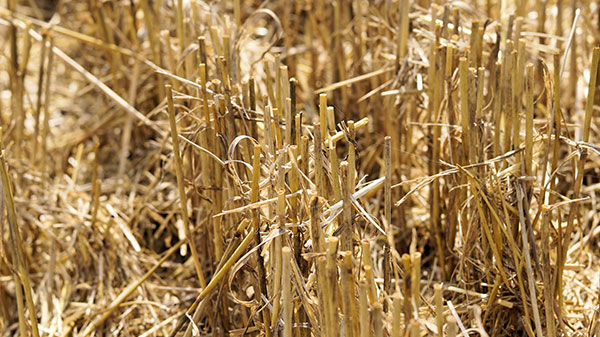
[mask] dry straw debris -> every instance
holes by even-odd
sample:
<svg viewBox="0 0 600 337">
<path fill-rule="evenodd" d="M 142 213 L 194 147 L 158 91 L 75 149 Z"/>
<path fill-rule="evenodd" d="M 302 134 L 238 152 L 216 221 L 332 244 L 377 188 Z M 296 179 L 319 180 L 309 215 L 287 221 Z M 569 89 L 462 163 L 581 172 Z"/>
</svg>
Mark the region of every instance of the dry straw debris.
<svg viewBox="0 0 600 337">
<path fill-rule="evenodd" d="M 597 120 L 600 7 L 595 0 L 478 1 L 448 2 L 427 0 L 233 1 L 169 0 L 89 1 L 7 0 L 0 8 L 0 181 L 0 336 L 281 336 L 286 337 L 333 336 L 597 336 L 599 331 L 600 281 L 600 230 L 596 195 L 600 190 L 600 138 Z"/>
</svg>

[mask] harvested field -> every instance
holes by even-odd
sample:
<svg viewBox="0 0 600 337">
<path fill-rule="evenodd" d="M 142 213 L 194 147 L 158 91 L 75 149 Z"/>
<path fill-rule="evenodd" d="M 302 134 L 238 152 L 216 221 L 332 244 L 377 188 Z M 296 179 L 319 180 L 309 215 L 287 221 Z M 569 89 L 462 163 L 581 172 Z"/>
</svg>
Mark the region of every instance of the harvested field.
<svg viewBox="0 0 600 337">
<path fill-rule="evenodd" d="M 599 69 L 600 3 L 590 0 L 483 0 L 454 1 L 408 0 L 247 1 L 155 0 L 105 1 L 5 0 L 0 13 L 0 336 L 281 336 L 285 337 L 390 336 L 600 336 L 600 218 L 597 214 L 600 189 Z"/>
</svg>

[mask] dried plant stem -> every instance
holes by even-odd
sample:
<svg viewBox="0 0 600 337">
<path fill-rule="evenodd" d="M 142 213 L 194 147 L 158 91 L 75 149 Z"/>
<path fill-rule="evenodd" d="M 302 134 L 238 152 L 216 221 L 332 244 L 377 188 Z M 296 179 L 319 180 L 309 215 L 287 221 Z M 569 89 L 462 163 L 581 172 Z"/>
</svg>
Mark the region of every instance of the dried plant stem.
<svg viewBox="0 0 600 337">
<path fill-rule="evenodd" d="M 313 131 L 314 131 L 314 153 L 313 151 L 314 158 L 315 182 L 319 196 L 327 198 L 327 192 L 325 176 L 323 161 L 322 146 L 322 135 L 320 130 L 323 129 L 319 123 L 315 123 Z"/>
<path fill-rule="evenodd" d="M 275 142 L 273 135 L 274 135 L 272 118 L 271 113 L 271 106 L 266 105 L 263 110 L 263 122 L 265 129 L 265 141 L 270 154 L 275 157 Z M 265 96 L 264 98 L 265 102 L 267 99 Z"/>
<path fill-rule="evenodd" d="M 275 94 L 273 90 L 273 82 L 272 75 L 270 71 L 269 63 L 266 58 L 265 60 L 264 58 L 264 66 L 266 78 L 267 96 L 268 99 L 264 99 L 264 104 L 269 104 L 266 102 L 270 102 L 270 105 L 275 106 L 276 106 L 276 101 Z"/>
<path fill-rule="evenodd" d="M 400 13 L 400 32 L 398 35 L 398 40 L 397 44 L 398 48 L 398 63 L 406 56 L 407 52 L 407 48 L 409 28 L 409 0 L 402 0 L 399 7 Z"/>
<path fill-rule="evenodd" d="M 348 251 L 352 251 L 353 244 L 352 243 L 353 228 L 352 213 L 352 209 L 353 207 L 351 199 L 351 193 L 350 186 L 353 186 L 353 184 L 350 180 L 349 176 L 348 163 L 344 160 L 340 165 L 341 176 L 342 180 L 342 193 L 343 207 L 341 229 L 342 230 L 341 234 L 340 245 L 342 250 Z"/>
<path fill-rule="evenodd" d="M 348 127 L 348 160 L 347 158 L 348 165 L 348 189 L 349 193 L 353 193 L 354 189 L 354 185 L 356 180 L 357 175 L 356 152 L 355 131 L 356 129 L 353 121 L 348 121 L 347 125 Z"/>
<path fill-rule="evenodd" d="M 392 258 L 391 247 L 395 247 L 395 243 L 392 224 L 391 207 L 392 207 L 391 194 L 392 165 L 391 152 L 391 137 L 387 135 L 384 139 L 384 172 L 385 176 L 384 185 L 384 216 L 387 235 L 387 241 L 384 248 L 384 259 L 383 263 L 384 269 L 384 294 L 390 294 L 391 290 L 391 280 L 393 264 L 392 263 Z"/>
<path fill-rule="evenodd" d="M 99 209 L 101 190 L 101 183 L 100 179 L 95 179 L 93 182 L 93 206 L 91 216 L 91 227 L 95 227 L 94 226 L 97 220 L 98 211 Z"/>
<path fill-rule="evenodd" d="M 470 63 L 470 67 L 475 68 L 479 67 L 481 61 L 479 54 L 479 39 L 480 31 L 479 27 L 480 23 L 479 20 L 474 20 L 471 24 L 470 48 L 471 54 Z"/>
<path fill-rule="evenodd" d="M 352 325 L 353 336 L 359 336 L 360 332 L 359 321 L 359 309 L 358 307 L 359 303 L 357 302 L 356 291 L 354 267 L 354 261 L 352 252 L 347 251 L 343 257 L 343 265 L 342 269 L 346 273 L 343 275 L 347 278 L 348 286 L 348 293 L 350 301 L 350 314 Z M 346 315 L 348 312 L 346 309 Z"/>
<path fill-rule="evenodd" d="M 220 158 L 223 154 L 223 147 L 220 138 L 222 132 L 222 128 L 219 121 L 217 109 L 215 105 L 210 106 L 213 125 L 211 131 L 212 134 L 215 138 L 213 143 L 215 154 Z M 215 255 L 217 260 L 221 260 L 223 256 L 223 245 L 222 236 L 223 220 L 220 218 L 214 218 L 212 224 L 213 228 L 212 235 L 212 239 Z M 223 190 L 215 190 L 213 194 L 213 210 L 214 214 L 222 211 L 224 194 Z M 219 169 L 216 169 L 212 181 L 213 185 L 221 187 L 223 186 L 223 171 Z"/>
<path fill-rule="evenodd" d="M 343 26 L 342 3 L 337 1 L 333 3 L 333 43 L 332 45 L 333 49 L 334 75 L 333 77 L 335 81 L 345 81 L 347 78 L 345 62 L 346 57 L 343 45 L 343 36 L 342 32 Z M 348 103 L 348 97 L 347 88 L 343 87 L 340 89 L 341 103 L 346 107 Z M 346 118 L 350 117 L 346 113 Z"/>
<path fill-rule="evenodd" d="M 467 60 L 464 56 L 459 59 L 460 99 L 461 122 L 463 139 L 463 147 L 465 155 L 465 164 L 472 163 L 473 158 L 471 156 L 472 151 L 470 144 L 471 143 L 470 136 L 470 125 L 471 127 L 468 100 L 468 77 Z"/>
<path fill-rule="evenodd" d="M 340 176 L 338 160 L 336 147 L 335 143 L 331 143 L 329 149 L 329 158 L 331 170 L 331 181 L 333 192 L 333 202 L 339 202 L 342 198 L 342 188 L 340 184 Z"/>
<path fill-rule="evenodd" d="M 421 270 L 421 252 L 415 252 L 410 256 L 411 262 L 411 295 L 414 307 L 414 317 L 418 319 L 418 310 L 420 306 L 420 302 Z"/>
<path fill-rule="evenodd" d="M 534 75 L 534 68 L 533 64 L 528 64 L 526 69 L 527 73 L 526 82 L 526 106 L 525 149 L 525 165 L 524 172 L 526 176 L 533 176 L 533 129 L 534 107 L 533 97 Z"/>
<path fill-rule="evenodd" d="M 403 295 L 403 306 L 404 318 L 403 322 L 404 324 L 405 330 L 407 330 L 410 320 L 413 315 L 413 310 L 412 291 L 411 287 L 412 283 L 412 277 L 411 258 L 409 254 L 403 254 L 401 258 L 402 265 L 406 276 L 403 279 L 401 290 Z"/>
<path fill-rule="evenodd" d="M 183 222 L 185 234 L 189 241 L 190 250 L 192 254 L 192 258 L 199 281 L 203 288 L 206 284 L 202 270 L 195 243 L 191 235 L 190 225 L 187 208 L 187 196 L 185 190 L 183 171 L 179 147 L 179 136 L 176 123 L 176 114 L 173 100 L 172 87 L 169 85 L 165 85 L 168 106 L 168 110 L 172 141 L 173 145 L 173 154 L 177 179 L 178 188 L 180 203 L 181 214 Z"/>
<path fill-rule="evenodd" d="M 262 303 L 262 297 L 263 295 L 268 298 L 267 288 L 266 273 L 264 266 L 264 261 L 262 257 L 262 248 L 260 248 L 261 241 L 260 226 L 259 211 L 258 209 L 253 212 L 252 225 L 252 229 L 256 232 L 255 237 L 255 243 L 258 248 L 257 255 L 257 260 L 259 283 L 259 288 L 256 295 L 258 303 Z M 250 202 L 255 203 L 258 201 L 259 197 L 260 162 L 261 148 L 259 144 L 254 145 L 253 157 L 251 190 L 250 195 Z M 265 308 L 262 312 L 262 322 L 265 326 L 265 337 L 271 337 L 270 321 L 271 322 L 268 310 Z"/>
<path fill-rule="evenodd" d="M 155 24 L 154 14 L 152 11 L 149 0 L 141 0 L 140 2 L 143 14 L 145 25 L 148 29 L 148 40 L 150 44 L 150 48 L 153 62 L 158 65 L 162 65 L 160 54 L 161 56 L 160 45 L 158 34 L 157 27 L 161 27 Z M 160 98 L 164 97 L 164 88 L 161 76 L 157 76 L 158 81 L 157 92 Z"/>
<path fill-rule="evenodd" d="M 447 336 L 450 337 L 456 337 L 458 334 L 458 325 L 456 319 L 453 317 L 448 317 L 447 322 L 448 327 L 447 332 Z"/>
<path fill-rule="evenodd" d="M 256 86 L 254 77 L 250 77 L 248 81 L 248 85 L 249 107 L 251 111 L 256 111 L 257 109 L 256 94 L 255 90 Z M 258 139 L 258 132 L 257 123 L 251 123 L 251 135 L 254 139 Z"/>
<path fill-rule="evenodd" d="M 442 53 L 438 52 L 439 46 L 439 36 L 441 32 L 441 28 L 438 24 L 436 27 L 436 40 L 431 52 L 432 60 L 434 63 L 430 68 L 431 83 L 430 84 L 431 101 L 429 103 L 429 109 L 430 119 L 434 124 L 430 130 L 432 139 L 431 150 L 431 155 L 430 174 L 434 175 L 438 173 L 440 169 L 440 164 L 441 146 L 440 142 L 441 132 L 440 122 L 441 117 L 439 113 L 440 109 L 443 86 L 443 75 Z M 446 280 L 445 259 L 444 247 L 442 237 L 441 209 L 440 190 L 441 186 L 440 181 L 436 179 L 431 186 L 430 201 L 431 199 L 430 210 L 431 224 L 435 238 L 442 278 L 442 280 Z"/>
<path fill-rule="evenodd" d="M 302 135 L 300 139 L 300 161 L 299 165 L 300 171 L 306 175 L 310 174 L 309 173 L 309 163 L 310 159 L 309 150 L 309 139 L 308 135 Z M 318 188 L 317 186 L 317 190 L 318 192 Z"/>
<path fill-rule="evenodd" d="M 443 303 L 442 284 L 434 284 L 434 297 L 436 312 L 436 316 L 437 336 L 444 337 L 443 331 L 444 321 L 445 321 L 443 313 Z"/>
<path fill-rule="evenodd" d="M 398 293 L 393 295 L 393 299 L 392 322 L 392 328 L 391 337 L 401 337 L 403 336 L 401 324 L 402 304 L 402 299 Z"/>
<path fill-rule="evenodd" d="M 373 321 L 372 319 L 373 325 L 374 337 L 382 337 L 384 336 L 383 331 L 383 311 L 380 303 L 378 302 L 374 304 L 373 309 Z"/>
<path fill-rule="evenodd" d="M 513 121 L 512 114 L 512 102 L 513 104 L 512 86 L 513 68 L 517 66 L 512 62 L 516 59 L 513 55 L 514 50 L 513 49 L 514 44 L 510 39 L 506 44 L 506 55 L 503 66 L 505 74 L 504 78 L 507 81 L 503 84 L 504 88 L 502 95 L 502 100 L 505 102 L 504 107 L 504 132 L 503 147 L 504 151 L 508 151 L 512 149 L 512 125 Z"/>
<path fill-rule="evenodd" d="M 503 112 L 502 110 L 503 100 L 502 102 L 503 85 L 505 81 L 505 60 L 503 60 L 503 63 L 496 63 L 496 69 L 500 69 L 498 76 L 496 76 L 496 82 L 495 84 L 497 95 L 494 99 L 493 106 L 494 121 L 493 150 L 493 156 L 498 157 L 501 153 L 501 149 L 502 143 L 501 139 L 502 123 L 502 116 Z M 496 169 L 499 169 L 500 163 L 495 164 Z"/>
<path fill-rule="evenodd" d="M 163 41 L 167 58 L 167 65 L 168 69 L 171 73 L 176 74 L 179 76 L 183 75 L 177 71 L 177 62 L 174 55 L 172 45 L 170 34 L 169 30 L 165 29 L 165 30 L 160 31 L 160 35 Z M 178 89 L 179 82 L 175 82 L 177 83 L 173 83 Z M 176 81 L 171 81 L 174 82 Z"/>
<path fill-rule="evenodd" d="M 585 108 L 585 115 L 583 129 L 583 142 L 589 142 L 590 135 L 591 129 L 591 121 L 593 113 L 593 109 L 595 102 L 596 87 L 597 81 L 598 65 L 600 54 L 600 47 L 595 47 L 593 50 L 590 73 L 589 87 L 588 91 L 588 95 Z"/>
<path fill-rule="evenodd" d="M 23 289 L 21 285 L 21 282 L 17 273 L 13 273 L 13 281 L 15 284 L 15 296 L 17 303 L 17 311 L 19 322 L 19 332 L 21 337 L 27 337 L 27 325 L 25 315 L 25 309 L 23 303 Z M 15 257 L 15 252 L 17 248 L 11 243 L 11 254 Z"/>
<path fill-rule="evenodd" d="M 260 168 L 260 162 L 261 148 L 260 144 L 255 144 L 254 147 L 253 155 L 252 176 L 251 189 L 250 202 L 253 203 L 257 202 L 259 198 L 259 190 Z M 258 218 L 255 218 L 254 221 L 253 226 L 256 227 L 258 226 Z M 258 217 L 258 212 L 255 212 L 255 216 Z"/>
<path fill-rule="evenodd" d="M 18 311 L 20 331 L 21 336 L 25 336 L 28 329 L 25 326 L 24 308 L 22 307 L 23 293 L 29 314 L 32 336 L 39 337 L 39 333 L 37 317 L 37 312 L 33 298 L 31 283 L 28 270 L 27 261 L 22 245 L 22 239 L 17 221 L 16 208 L 5 158 L 4 145 L 1 139 L 2 133 L 0 130 L 0 174 L 7 214 L 10 238 L 10 247 L 13 265 L 15 265 L 15 273 L 13 278 L 15 282 L 15 286 L 18 303 Z"/>
<path fill-rule="evenodd" d="M 544 302 L 546 321 L 546 332 L 549 337 L 556 337 L 556 323 L 554 317 L 554 308 L 557 304 L 555 295 L 556 283 L 553 277 L 557 268 L 551 269 L 550 256 L 550 229 L 552 225 L 550 219 L 551 212 L 545 212 L 542 214 L 541 233 L 541 244 L 543 268 L 544 296 Z M 560 55 L 557 53 L 553 55 L 554 64 L 553 77 L 553 99 L 551 122 L 548 132 L 549 148 L 552 148 L 552 159 L 550 163 L 549 172 L 555 172 L 558 164 L 560 141 L 559 137 L 561 132 L 560 71 Z M 545 192 L 540 195 L 548 204 L 552 204 L 555 199 L 554 194 Z M 556 252 L 561 253 L 562 231 L 558 230 Z M 550 178 L 550 190 L 554 190 L 556 183 L 556 179 Z M 546 187 L 545 178 L 542 184 Z M 551 137 L 554 132 L 554 138 Z"/>
<path fill-rule="evenodd" d="M 274 132 L 273 138 L 276 140 L 276 146 L 279 151 L 283 148 L 283 143 L 284 143 L 282 131 L 279 125 L 281 120 L 280 110 L 276 108 L 272 108 L 273 117 L 272 124 L 272 129 Z"/>
<path fill-rule="evenodd" d="M 323 140 L 327 140 L 328 136 L 327 129 L 327 94 L 323 93 L 322 92 L 319 96 L 319 115 L 320 131 L 321 139 Z"/>
<path fill-rule="evenodd" d="M 174 3 L 175 7 L 175 11 L 176 31 L 180 53 L 182 53 L 186 47 L 185 35 L 185 28 L 183 14 L 183 0 L 178 0 Z M 182 72 L 182 74 L 184 73 L 186 72 Z"/>
<path fill-rule="evenodd" d="M 325 302 L 324 303 L 327 307 L 328 316 L 326 322 L 328 326 L 328 332 L 330 337 L 339 336 L 339 332 L 338 307 L 339 307 L 338 300 L 338 293 L 337 280 L 338 280 L 336 259 L 337 253 L 338 239 L 335 237 L 330 237 L 328 243 L 326 267 L 325 266 L 326 274 L 326 285 L 324 295 Z"/>
<path fill-rule="evenodd" d="M 282 299 L 284 307 L 283 310 L 283 318 L 284 326 L 283 337 L 292 337 L 292 326 L 293 300 L 291 291 L 292 286 L 290 276 L 290 265 L 292 262 L 292 255 L 290 247 L 283 247 L 282 250 L 283 267 L 282 274 Z"/>
<path fill-rule="evenodd" d="M 46 60 L 48 52 L 48 48 L 47 44 L 48 36 L 47 32 L 42 33 L 41 50 L 41 55 L 38 75 L 37 92 L 37 98 L 35 112 L 34 134 L 33 138 L 32 147 L 32 156 L 34 164 L 37 160 L 38 150 L 40 138 L 40 125 L 39 125 L 42 106 L 42 99 L 44 91 L 44 81 L 46 68 L 45 67 Z M 46 95 L 44 99 L 48 99 Z"/>
<path fill-rule="evenodd" d="M 20 75 L 18 74 L 19 66 L 18 49 L 17 32 L 17 28 L 14 23 L 11 22 L 9 27 L 10 61 L 9 73 L 10 77 L 11 101 L 11 111 L 13 111 L 13 116 L 10 118 L 17 118 L 22 114 L 23 106 L 23 96 L 20 90 Z M 17 133 L 17 146 L 19 146 L 19 139 Z M 18 154 L 18 148 L 17 150 L 17 156 Z"/>
<path fill-rule="evenodd" d="M 335 119 L 335 111 L 334 107 L 328 105 L 327 110 L 327 128 L 328 136 L 333 132 L 334 135 L 335 133 L 336 126 Z"/>
<path fill-rule="evenodd" d="M 317 283 L 319 286 L 317 287 L 319 299 L 319 303 L 322 303 L 322 307 L 320 311 L 320 317 L 322 324 L 322 332 L 324 336 L 329 337 L 334 337 L 334 331 L 332 331 L 333 327 L 329 325 L 330 321 L 332 307 L 331 309 L 330 304 L 328 300 L 331 296 L 328 289 L 329 285 L 327 280 L 326 271 L 326 256 L 318 256 L 316 261 L 315 268 L 316 273 L 318 281 Z"/>
<path fill-rule="evenodd" d="M 383 260 L 383 292 L 386 297 L 392 292 L 392 256 L 390 248 L 388 243 L 384 243 L 383 252 L 384 255 Z M 384 312 L 389 312 L 389 308 L 388 301 L 384 301 Z"/>
<path fill-rule="evenodd" d="M 392 163 L 391 156 L 392 152 L 391 145 L 391 137 L 387 135 L 384 139 L 384 168 L 385 172 L 384 191 L 384 218 L 388 227 L 388 233 L 391 233 L 392 220 L 391 211 L 392 206 L 391 193 L 392 167 Z M 393 234 L 387 234 L 390 236 L 393 238 Z M 393 241 L 389 243 L 393 246 Z"/>
<path fill-rule="evenodd" d="M 523 21 L 524 19 L 522 15 L 517 15 L 517 17 L 515 19 L 515 26 L 512 37 L 512 39 L 516 44 L 521 39 L 522 35 L 522 29 Z"/>
<path fill-rule="evenodd" d="M 44 103 L 43 107 L 44 117 L 44 123 L 42 127 L 41 138 L 42 158 L 47 158 L 47 137 L 50 131 L 49 122 L 49 114 L 50 92 L 52 75 L 54 66 L 53 61 L 54 57 L 54 53 L 49 52 L 47 66 L 45 75 L 46 77 L 44 91 Z M 48 50 L 52 51 L 54 44 L 54 40 L 51 36 L 49 40 Z M 47 160 L 44 160 L 42 166 L 42 172 L 46 174 L 47 164 Z"/>
<path fill-rule="evenodd" d="M 274 247 L 272 251 L 274 255 L 273 258 L 273 267 L 274 271 L 272 284 L 274 297 L 273 306 L 273 310 L 271 316 L 271 322 L 277 322 L 281 305 L 280 303 L 282 284 L 281 284 L 283 268 L 283 264 L 282 249 L 285 244 L 282 237 L 279 236 L 274 239 Z M 285 191 L 281 188 L 277 193 L 277 210 L 278 226 L 280 230 L 285 230 L 285 225 L 286 214 L 285 209 Z"/>
<path fill-rule="evenodd" d="M 360 82 L 364 81 L 368 79 L 372 79 L 380 75 L 391 72 L 394 69 L 390 67 L 391 68 L 385 68 L 376 70 L 371 72 L 348 79 L 334 83 L 325 87 L 314 91 L 314 94 L 320 94 L 328 92 L 354 84 Z"/>
<path fill-rule="evenodd" d="M 85 144 L 81 143 L 77 146 L 77 149 L 75 155 L 75 163 L 72 170 L 71 179 L 71 183 L 72 185 L 76 185 L 81 161 L 83 153 L 84 145 Z"/>
<path fill-rule="evenodd" d="M 371 336 L 370 322 L 369 315 L 368 287 L 367 281 L 364 279 L 359 282 L 359 311 L 360 333 L 359 337 L 367 337 Z"/>
<path fill-rule="evenodd" d="M 282 81 L 282 68 L 280 58 L 280 54 L 276 54 L 275 57 L 274 68 L 275 66 L 275 106 L 278 110 L 283 111 L 283 91 L 281 83 Z"/>
<path fill-rule="evenodd" d="M 369 117 L 365 117 L 358 121 L 359 122 L 354 123 L 354 130 L 357 130 L 364 127 L 368 125 L 369 121 Z M 332 143 L 338 142 L 346 136 L 346 133 L 342 131 L 337 132 L 337 133 L 330 137 L 329 142 Z"/>
<path fill-rule="evenodd" d="M 569 110 L 575 110 L 577 102 L 578 84 L 577 86 L 579 68 L 577 60 L 578 54 L 578 46 L 579 44 L 575 35 L 578 18 L 580 14 L 580 8 L 578 8 L 578 0 L 571 0 L 571 7 L 573 16 L 571 29 L 565 50 L 563 65 L 563 69 L 566 65 L 566 60 L 568 56 L 570 65 L 568 82 L 569 94 L 568 106 Z M 571 122 L 569 119 L 567 122 Z"/>
<path fill-rule="evenodd" d="M 483 109 L 484 93 L 485 67 L 479 67 L 476 72 L 477 82 L 476 105 L 476 110 L 475 116 L 477 125 L 476 132 L 477 130 L 476 138 L 477 142 L 480 144 L 486 143 L 484 138 L 486 134 L 485 130 L 482 129 L 485 125 L 481 122 L 483 118 Z M 477 153 L 479 157 L 479 160 L 484 160 L 483 154 L 484 150 L 480 145 Z"/>
<path fill-rule="evenodd" d="M 520 184 L 517 187 L 517 196 L 518 200 L 517 204 L 519 211 L 519 216 L 521 227 L 521 236 L 523 247 L 523 255 L 525 259 L 525 264 L 529 285 L 530 296 L 537 336 L 542 337 L 543 335 L 542 327 L 538 307 L 536 290 L 534 276 L 531 261 L 530 250 L 528 240 L 528 228 L 530 225 L 529 221 L 524 214 L 525 210 L 524 204 L 527 204 L 525 192 Z"/>
<path fill-rule="evenodd" d="M 368 240 L 363 240 L 361 243 L 361 252 L 362 260 L 364 264 L 365 277 L 366 281 L 367 279 L 369 300 L 371 305 L 378 301 L 377 294 L 377 287 L 375 281 L 372 270 L 373 270 L 373 262 L 371 256 L 370 244 Z"/>
<path fill-rule="evenodd" d="M 344 317 L 343 321 L 344 325 L 344 329 L 345 335 L 350 336 L 355 336 L 355 332 L 353 328 L 354 322 L 358 323 L 358 317 L 354 317 L 353 313 L 354 307 L 353 303 L 354 299 L 354 294 L 351 289 L 351 284 L 353 284 L 351 270 L 347 270 L 345 264 L 341 267 L 340 280 L 341 288 L 340 286 L 342 306 Z M 347 255 L 351 260 L 352 253 L 349 251 L 340 252 L 345 260 Z"/>
<path fill-rule="evenodd" d="M 519 148 L 521 143 L 520 139 L 521 121 L 521 114 L 522 100 L 521 96 L 523 88 L 523 80 L 525 52 L 525 43 L 523 39 L 519 39 L 518 42 L 518 51 L 513 51 L 513 64 L 516 64 L 516 67 L 513 67 L 512 84 L 513 103 L 512 104 L 513 110 L 512 114 L 513 138 L 513 145 L 514 149 Z M 516 156 L 517 162 L 521 162 L 521 155 L 519 152 Z"/>
<path fill-rule="evenodd" d="M 420 337 L 420 325 L 418 321 L 411 321 L 410 326 L 410 337 Z"/>
<path fill-rule="evenodd" d="M 291 105 L 292 105 L 290 97 L 286 97 L 285 100 L 285 107 L 284 111 L 285 111 L 284 117 L 285 121 L 285 135 L 284 139 L 286 145 L 290 145 L 293 144 L 292 137 L 293 121 L 292 114 L 291 109 L 292 111 Z"/>
</svg>

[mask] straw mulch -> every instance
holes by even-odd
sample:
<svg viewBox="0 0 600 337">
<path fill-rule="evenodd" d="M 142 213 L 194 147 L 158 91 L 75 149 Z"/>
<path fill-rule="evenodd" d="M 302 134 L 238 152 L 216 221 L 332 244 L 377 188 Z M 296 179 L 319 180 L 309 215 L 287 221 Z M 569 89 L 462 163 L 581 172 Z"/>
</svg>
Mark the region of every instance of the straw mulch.
<svg viewBox="0 0 600 337">
<path fill-rule="evenodd" d="M 459 336 L 595 336 L 598 329 L 599 283 L 597 193 L 600 183 L 597 107 L 599 7 L 595 1 L 474 1 L 460 2 L 339 0 L 335 1 L 89 1 L 8 0 L 0 9 L 0 125 L 2 129 L 0 224 L 0 336 Z"/>
</svg>

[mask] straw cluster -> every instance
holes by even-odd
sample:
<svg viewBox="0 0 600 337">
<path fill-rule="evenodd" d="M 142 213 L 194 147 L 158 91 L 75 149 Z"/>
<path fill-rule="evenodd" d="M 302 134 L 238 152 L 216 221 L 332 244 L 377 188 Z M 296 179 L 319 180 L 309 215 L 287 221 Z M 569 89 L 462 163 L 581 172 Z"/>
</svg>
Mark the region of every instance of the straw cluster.
<svg viewBox="0 0 600 337">
<path fill-rule="evenodd" d="M 599 56 L 598 3 L 589 0 L 452 2 L 424 0 L 241 1 L 157 0 L 62 2 L 9 0 L 0 10 L 0 127 L 0 174 L 2 187 L 0 229 L 0 335 L 13 336 L 318 336 L 530 336 L 597 335 L 599 286 L 597 194 L 600 174 L 596 98 Z"/>
</svg>

